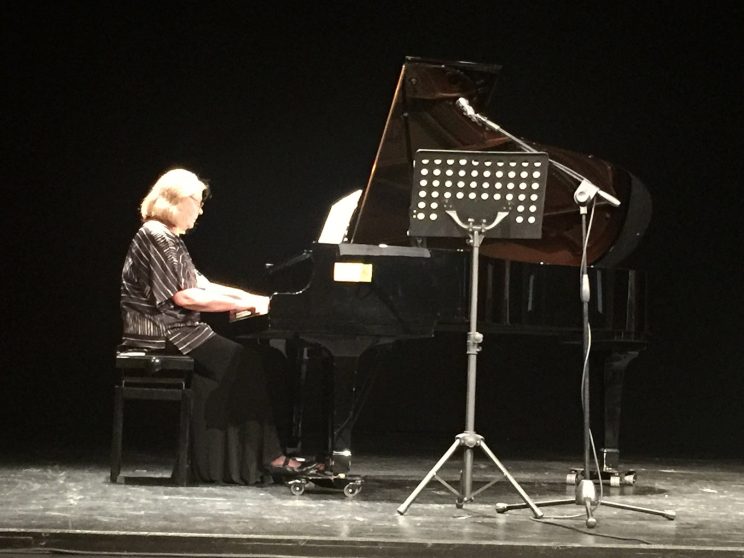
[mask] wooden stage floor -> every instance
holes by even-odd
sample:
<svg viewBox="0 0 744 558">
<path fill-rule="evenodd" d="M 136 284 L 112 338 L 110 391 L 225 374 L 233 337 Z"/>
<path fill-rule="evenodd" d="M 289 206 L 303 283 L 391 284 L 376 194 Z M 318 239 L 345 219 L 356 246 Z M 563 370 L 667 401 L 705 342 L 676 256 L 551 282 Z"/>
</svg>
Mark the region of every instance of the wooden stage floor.
<svg viewBox="0 0 744 558">
<path fill-rule="evenodd" d="M 573 504 L 541 508 L 546 518 L 536 521 L 529 510 L 512 510 L 504 514 L 496 513 L 497 502 L 520 503 L 521 497 L 493 463 L 477 448 L 473 471 L 474 487 L 498 478 L 497 482 L 459 509 L 454 496 L 433 479 L 402 515 L 396 511 L 449 447 L 450 440 L 440 447 L 388 450 L 372 443 L 356 451 L 352 471 L 365 477 L 364 490 L 350 499 L 340 492 L 309 485 L 303 495 L 294 496 L 285 485 L 176 487 L 169 483 L 170 464 L 164 455 L 127 454 L 120 484 L 109 484 L 106 451 L 91 455 L 3 456 L 0 465 L 0 554 L 26 556 L 63 552 L 69 555 L 207 556 L 218 555 L 279 557 L 292 556 L 364 557 L 433 556 L 502 557 L 744 556 L 744 464 L 735 460 L 625 457 L 624 464 L 638 473 L 635 486 L 605 487 L 604 496 L 614 502 L 660 510 L 675 510 L 676 519 L 602 506 L 594 511 L 599 525 L 589 530 L 583 507 Z M 565 482 L 568 471 L 580 464 L 581 456 L 512 459 L 490 447 L 533 502 L 574 497 L 575 488 Z M 440 471 L 441 476 L 457 486 L 462 461 L 453 457 Z"/>
</svg>

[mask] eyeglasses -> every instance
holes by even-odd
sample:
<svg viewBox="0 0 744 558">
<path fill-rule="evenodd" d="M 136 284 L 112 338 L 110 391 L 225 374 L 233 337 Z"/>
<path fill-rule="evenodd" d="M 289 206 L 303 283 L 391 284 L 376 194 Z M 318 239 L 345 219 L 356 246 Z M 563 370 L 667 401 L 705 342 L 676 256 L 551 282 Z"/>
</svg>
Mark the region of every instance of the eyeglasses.
<svg viewBox="0 0 744 558">
<path fill-rule="evenodd" d="M 191 199 L 197 203 L 197 206 L 198 204 L 200 208 L 203 208 L 204 204 L 204 200 L 196 197 L 194 196 L 187 196 Z"/>
</svg>

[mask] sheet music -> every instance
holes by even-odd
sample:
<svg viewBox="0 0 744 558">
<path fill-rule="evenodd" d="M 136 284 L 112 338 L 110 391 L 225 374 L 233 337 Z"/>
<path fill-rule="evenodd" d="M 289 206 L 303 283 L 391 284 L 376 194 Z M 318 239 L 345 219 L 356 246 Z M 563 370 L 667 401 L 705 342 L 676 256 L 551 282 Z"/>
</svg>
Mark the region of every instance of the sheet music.
<svg viewBox="0 0 744 558">
<path fill-rule="evenodd" d="M 338 244 L 344 241 L 351 218 L 358 204 L 362 191 L 363 190 L 359 189 L 342 198 L 332 205 L 327 217 L 319 238 L 317 242 L 328 244 Z"/>
</svg>

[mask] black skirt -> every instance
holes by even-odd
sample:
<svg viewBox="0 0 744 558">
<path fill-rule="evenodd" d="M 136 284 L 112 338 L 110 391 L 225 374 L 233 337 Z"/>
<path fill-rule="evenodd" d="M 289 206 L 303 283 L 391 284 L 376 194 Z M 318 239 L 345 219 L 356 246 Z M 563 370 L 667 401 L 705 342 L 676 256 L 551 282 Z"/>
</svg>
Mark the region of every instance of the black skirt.
<svg viewBox="0 0 744 558">
<path fill-rule="evenodd" d="M 189 353 L 197 365 L 192 381 L 193 399 L 191 461 L 191 470 L 194 482 L 253 484 L 268 480 L 264 467 L 283 453 L 275 424 L 266 384 L 265 372 L 259 354 L 219 335 L 215 335 Z"/>
</svg>

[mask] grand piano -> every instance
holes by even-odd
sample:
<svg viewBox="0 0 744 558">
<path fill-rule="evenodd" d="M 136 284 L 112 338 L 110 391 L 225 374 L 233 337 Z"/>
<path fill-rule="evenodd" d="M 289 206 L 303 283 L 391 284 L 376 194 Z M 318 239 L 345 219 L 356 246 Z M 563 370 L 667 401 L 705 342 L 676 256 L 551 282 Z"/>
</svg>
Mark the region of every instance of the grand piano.
<svg viewBox="0 0 744 558">
<path fill-rule="evenodd" d="M 648 343 L 645 274 L 626 266 L 648 226 L 652 204 L 646 188 L 633 174 L 599 158 L 525 140 L 516 143 L 513 136 L 485 127 L 468 118 L 455 104 L 461 96 L 480 112 L 492 105 L 500 67 L 466 62 L 449 62 L 408 57 L 402 67 L 385 127 L 368 181 L 348 222 L 344 236 L 334 243 L 316 242 L 295 258 L 269 267 L 272 295 L 269 315 L 232 321 L 235 337 L 282 339 L 292 343 L 294 359 L 300 369 L 306 356 L 323 354 L 328 365 L 326 393 L 328 419 L 326 453 L 328 471 L 344 477 L 349 472 L 352 453 L 351 432 L 364 398 L 364 381 L 359 372 L 359 359 L 371 348 L 411 338 L 430 337 L 441 331 L 468 331 L 470 256 L 462 239 L 410 237 L 408 233 L 414 156 L 421 149 L 510 152 L 524 150 L 524 145 L 549 154 L 551 161 L 567 166 L 622 202 L 618 208 L 598 199 L 586 253 L 592 290 L 589 313 L 592 330 L 592 349 L 603 355 L 604 398 L 602 470 L 609 474 L 619 474 L 619 432 L 623 378 L 628 365 Z M 550 166 L 546 187 L 541 239 L 485 239 L 480 247 L 478 329 L 484 336 L 522 334 L 559 337 L 567 343 L 582 343 L 582 311 L 578 292 L 582 242 L 581 219 L 573 196 L 578 184 L 557 166 Z M 295 413 L 297 435 L 301 413 Z"/>
</svg>

